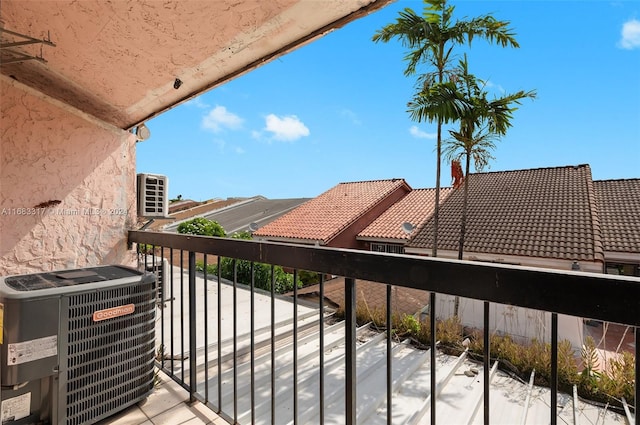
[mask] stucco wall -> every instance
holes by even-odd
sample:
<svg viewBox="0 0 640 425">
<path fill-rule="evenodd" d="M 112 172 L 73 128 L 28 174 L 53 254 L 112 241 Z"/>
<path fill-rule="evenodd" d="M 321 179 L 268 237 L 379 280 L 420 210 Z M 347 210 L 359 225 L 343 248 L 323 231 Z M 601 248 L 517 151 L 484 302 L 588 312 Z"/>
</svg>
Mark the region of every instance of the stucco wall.
<svg viewBox="0 0 640 425">
<path fill-rule="evenodd" d="M 0 276 L 106 264 L 132 264 L 133 256 L 126 246 L 126 232 L 135 222 L 135 137 L 128 132 L 108 125 L 6 78 L 1 78 L 0 83 L 1 124 L 0 129 Z M 44 203 L 50 203 L 47 207 L 35 208 Z"/>
</svg>

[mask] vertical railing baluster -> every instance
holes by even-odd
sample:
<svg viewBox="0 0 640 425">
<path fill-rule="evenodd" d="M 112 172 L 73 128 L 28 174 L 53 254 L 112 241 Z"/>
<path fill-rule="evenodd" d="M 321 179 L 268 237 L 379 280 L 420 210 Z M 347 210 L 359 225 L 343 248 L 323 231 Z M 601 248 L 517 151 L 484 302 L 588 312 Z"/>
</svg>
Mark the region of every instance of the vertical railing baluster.
<svg viewBox="0 0 640 425">
<path fill-rule="evenodd" d="M 345 278 L 345 358 L 346 366 L 345 405 L 346 425 L 356 425 L 356 360 L 356 301 L 355 280 L 352 278 Z"/>
<path fill-rule="evenodd" d="M 484 306 L 483 323 L 484 321 L 484 333 L 483 337 L 484 341 L 483 366 L 484 371 L 483 378 L 484 391 L 483 394 L 483 409 L 484 413 L 483 418 L 485 425 L 490 425 L 490 352 L 490 307 L 489 302 L 485 301 Z"/>
<path fill-rule="evenodd" d="M 296 425 L 298 422 L 298 322 L 298 306 L 297 302 L 298 288 L 298 270 L 294 268 L 293 279 L 293 332 L 293 394 L 294 398 L 293 403 L 293 424 Z"/>
<path fill-rule="evenodd" d="M 221 257 L 217 255 L 217 378 L 218 386 L 217 384 L 218 392 L 218 413 L 222 412 L 222 335 L 222 296 L 221 273 Z"/>
<path fill-rule="evenodd" d="M 181 302 L 180 309 L 180 321 L 181 325 L 180 329 L 181 347 L 181 383 L 184 384 L 185 382 L 185 372 L 184 374 L 185 366 L 185 348 L 184 344 L 185 340 L 184 333 L 185 335 L 184 304 L 184 265 L 183 250 L 180 250 L 180 298 Z"/>
<path fill-rule="evenodd" d="M 161 288 L 162 288 L 161 295 L 159 302 L 160 316 L 160 344 L 158 352 L 160 360 L 161 369 L 164 369 L 165 343 L 165 329 L 164 318 L 165 320 L 164 311 L 164 300 L 166 296 L 166 284 L 167 278 L 166 274 L 171 271 L 163 269 L 162 276 L 162 282 L 160 282 Z M 161 250 L 161 259 L 162 263 L 161 267 L 165 266 L 164 265 L 164 248 L 162 245 Z"/>
<path fill-rule="evenodd" d="M 635 327 L 635 425 L 640 425 L 640 327 Z"/>
<path fill-rule="evenodd" d="M 173 259 L 174 257 L 173 252 L 173 248 L 170 248 L 170 267 L 171 271 L 170 276 L 170 298 L 171 296 L 170 305 L 170 356 L 169 354 L 170 361 L 170 365 L 171 375 L 174 376 L 174 360 L 173 362 L 174 354 L 174 323 L 173 319 L 174 315 L 174 302 L 175 298 L 174 293 L 174 275 L 173 271 L 174 263 Z"/>
<path fill-rule="evenodd" d="M 392 393 L 393 385 L 392 381 L 393 377 L 392 368 L 392 324 L 392 286 L 388 283 L 386 286 L 386 316 L 387 338 L 386 380 L 387 380 L 387 424 L 391 425 L 392 421 Z"/>
<path fill-rule="evenodd" d="M 430 332 L 431 336 L 430 341 L 430 389 L 431 393 L 430 398 L 430 415 L 431 425 L 436 425 L 436 391 L 437 393 L 436 384 L 436 342 L 437 338 L 436 331 L 436 314 L 435 310 L 436 302 L 436 294 L 432 291 L 429 296 L 430 308 L 429 307 L 430 321 Z"/>
<path fill-rule="evenodd" d="M 256 420 L 255 413 L 255 334 L 254 336 L 255 328 L 255 301 L 254 297 L 255 283 L 255 275 L 254 262 L 251 262 L 250 272 L 251 276 L 250 283 L 250 360 L 251 370 L 250 374 L 251 410 L 251 423 L 255 424 Z"/>
<path fill-rule="evenodd" d="M 196 348 L 196 295 L 195 272 L 195 252 L 189 251 L 188 254 L 188 265 L 189 319 L 189 381 L 190 403 L 194 403 L 196 400 L 195 395 L 197 391 Z"/>
<path fill-rule="evenodd" d="M 550 402 L 551 412 L 551 425 L 557 425 L 557 404 L 558 370 L 558 316 L 556 313 L 552 313 L 551 318 L 551 380 L 550 384 L 551 390 L 551 398 Z"/>
<path fill-rule="evenodd" d="M 319 413 L 319 421 L 320 425 L 324 425 L 324 399 L 325 395 L 324 386 L 324 349 L 325 345 L 324 340 L 325 335 L 324 334 L 324 274 L 320 272 L 319 286 L 320 308 L 320 315 L 319 319 L 320 331 L 319 335 L 320 339 L 319 362 Z"/>
<path fill-rule="evenodd" d="M 234 423 L 238 423 L 238 410 L 237 401 L 238 389 L 237 380 L 238 382 L 237 373 L 237 261 L 234 257 L 233 262 L 233 306 L 232 310 L 233 322 L 233 401 Z"/>
<path fill-rule="evenodd" d="M 270 293 L 271 297 L 270 302 L 271 311 L 270 320 L 270 334 L 271 342 L 270 340 L 271 356 L 271 424 L 275 424 L 275 397 L 276 393 L 275 384 L 275 375 L 276 371 L 275 356 L 275 288 L 275 266 L 271 264 L 271 284 Z"/>
<path fill-rule="evenodd" d="M 203 272 L 204 282 L 203 286 L 204 294 L 204 312 L 203 316 L 204 328 L 204 365 L 205 399 L 206 403 L 209 403 L 209 368 L 208 353 L 209 349 L 208 336 L 208 292 L 207 288 L 208 284 L 208 270 L 207 254 L 203 254 Z"/>
</svg>

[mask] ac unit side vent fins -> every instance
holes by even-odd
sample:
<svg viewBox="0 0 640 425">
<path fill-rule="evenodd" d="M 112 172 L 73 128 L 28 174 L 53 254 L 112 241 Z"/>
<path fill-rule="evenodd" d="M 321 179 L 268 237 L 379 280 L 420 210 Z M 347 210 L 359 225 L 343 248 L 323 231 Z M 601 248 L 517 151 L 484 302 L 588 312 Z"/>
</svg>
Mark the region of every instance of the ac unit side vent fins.
<svg viewBox="0 0 640 425">
<path fill-rule="evenodd" d="M 66 386 L 63 400 L 66 404 L 66 425 L 78 425 L 96 422 L 143 398 L 153 387 L 153 370 L 155 351 L 155 320 L 156 288 L 155 281 L 135 285 L 119 287 L 97 292 L 88 292 L 70 296 L 67 321 L 66 343 L 64 371 Z M 134 303 L 134 309 L 132 313 L 96 322 L 92 319 L 94 312 Z"/>
</svg>

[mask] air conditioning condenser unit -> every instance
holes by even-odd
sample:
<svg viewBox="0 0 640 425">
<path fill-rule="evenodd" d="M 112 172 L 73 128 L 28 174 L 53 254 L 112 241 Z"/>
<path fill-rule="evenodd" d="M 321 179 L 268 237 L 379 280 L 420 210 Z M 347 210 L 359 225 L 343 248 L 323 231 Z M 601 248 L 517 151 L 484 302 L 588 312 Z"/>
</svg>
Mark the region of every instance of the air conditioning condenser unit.
<svg viewBox="0 0 640 425">
<path fill-rule="evenodd" d="M 0 408 L 2 424 L 21 425 L 46 423 L 71 425 L 92 424 L 117 412 L 147 397 L 153 388 L 154 381 L 156 288 L 154 275 L 123 266 L 101 266 L 90 268 L 5 277 L 0 278 L 0 311 L 4 325 L 0 333 Z"/>
</svg>

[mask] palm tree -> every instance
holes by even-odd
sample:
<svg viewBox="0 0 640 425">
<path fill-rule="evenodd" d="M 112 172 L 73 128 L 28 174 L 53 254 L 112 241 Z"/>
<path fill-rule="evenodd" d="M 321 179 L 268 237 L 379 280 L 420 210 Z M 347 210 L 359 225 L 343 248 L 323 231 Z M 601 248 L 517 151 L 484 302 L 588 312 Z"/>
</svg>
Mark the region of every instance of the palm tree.
<svg viewBox="0 0 640 425">
<path fill-rule="evenodd" d="M 428 92 L 434 85 L 445 83 L 445 77 L 449 76 L 448 65 L 452 57 L 453 48 L 457 45 L 470 44 L 474 37 L 483 38 L 490 42 L 506 46 L 519 47 L 507 21 L 499 21 L 489 15 L 482 16 L 469 20 L 453 21 L 454 6 L 449 6 L 446 0 L 424 0 L 425 6 L 422 17 L 408 7 L 401 11 L 395 23 L 387 25 L 375 33 L 373 37 L 374 42 L 382 41 L 387 42 L 394 38 L 398 38 L 409 51 L 404 59 L 409 62 L 404 72 L 406 76 L 414 75 L 419 64 L 428 63 L 436 70 L 421 75 L 418 81 L 418 93 Z M 440 190 L 442 136 L 442 125 L 451 121 L 454 117 L 442 114 L 433 116 L 421 113 L 418 108 L 412 112 L 409 104 L 412 119 L 420 122 L 425 119 L 437 122 L 437 147 L 436 186 L 434 216 L 434 227 L 432 256 L 437 256 L 437 243 Z"/>
<path fill-rule="evenodd" d="M 451 101 L 457 104 L 462 98 L 468 107 L 462 109 L 458 119 L 460 123 L 459 130 L 449 130 L 451 138 L 446 140 L 444 153 L 447 158 L 453 161 L 459 161 L 464 158 L 465 164 L 463 198 L 463 204 L 458 251 L 458 259 L 462 261 L 463 255 L 468 209 L 468 192 L 470 163 L 473 158 L 475 171 L 482 171 L 492 158 L 491 151 L 495 150 L 495 142 L 502 136 L 506 135 L 508 129 L 511 125 L 513 114 L 522 99 L 535 97 L 535 91 L 521 91 L 491 100 L 487 99 L 487 93 L 484 89 L 485 84 L 468 72 L 468 65 L 466 57 L 460 61 L 458 78 L 456 84 L 459 90 L 456 96 L 451 96 Z M 456 296 L 454 303 L 454 315 L 458 316 L 459 298 Z"/>
</svg>

